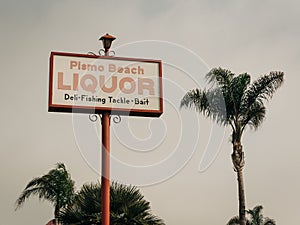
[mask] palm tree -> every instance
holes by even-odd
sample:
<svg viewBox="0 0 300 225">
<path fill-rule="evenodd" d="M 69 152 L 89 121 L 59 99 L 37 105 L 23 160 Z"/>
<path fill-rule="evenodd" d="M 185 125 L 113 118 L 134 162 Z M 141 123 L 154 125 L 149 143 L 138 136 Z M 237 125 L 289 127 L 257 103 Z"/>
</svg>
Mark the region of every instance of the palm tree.
<svg viewBox="0 0 300 225">
<path fill-rule="evenodd" d="M 66 206 L 71 203 L 74 197 L 75 193 L 75 189 L 74 182 L 71 177 L 64 164 L 62 163 L 57 163 L 55 168 L 51 170 L 46 174 L 40 177 L 35 178 L 30 181 L 20 195 L 16 202 L 16 210 L 24 204 L 24 203 L 30 196 L 35 195 L 41 200 L 46 200 L 50 202 L 54 207 L 54 217 L 57 223 L 59 211 Z"/>
<path fill-rule="evenodd" d="M 272 97 L 275 91 L 280 87 L 283 82 L 284 72 L 271 72 L 267 75 L 262 76 L 258 79 L 251 83 L 251 78 L 249 74 L 245 73 L 236 75 L 229 70 L 227 70 L 220 68 L 213 68 L 206 76 L 211 87 L 203 90 L 197 88 L 186 93 L 181 102 L 181 107 L 192 108 L 221 125 L 231 127 L 232 131 L 232 141 L 233 151 L 231 156 L 234 169 L 237 174 L 238 184 L 239 212 L 240 225 L 246 225 L 245 194 L 243 177 L 244 159 L 244 151 L 241 143 L 243 133 L 246 127 L 257 129 L 262 123 L 265 117 L 266 109 L 264 102 Z"/>
<path fill-rule="evenodd" d="M 152 214 L 150 210 L 150 204 L 145 200 L 143 196 L 137 188 L 133 186 L 128 186 L 116 183 L 112 183 L 110 190 L 111 196 L 111 224 L 116 225 L 162 225 L 164 224 L 162 220 Z M 59 217 L 62 224 L 84 225 L 97 224 L 101 225 L 101 185 L 97 183 L 95 184 L 85 184 L 75 197 L 73 204 L 61 210 Z"/>
<path fill-rule="evenodd" d="M 250 210 L 245 211 L 250 215 L 250 219 L 247 219 L 246 224 L 249 225 L 276 225 L 276 222 L 272 219 L 263 216 L 262 211 L 263 207 L 260 205 L 259 205 Z M 239 217 L 235 216 L 237 217 L 234 217 L 228 221 L 227 225 L 239 225 Z"/>
<path fill-rule="evenodd" d="M 267 217 L 264 217 L 262 213 L 263 207 L 264 206 L 258 205 L 251 210 L 247 210 L 247 212 L 250 216 L 251 220 L 251 225 L 276 225 L 275 221 L 274 220 Z"/>
</svg>

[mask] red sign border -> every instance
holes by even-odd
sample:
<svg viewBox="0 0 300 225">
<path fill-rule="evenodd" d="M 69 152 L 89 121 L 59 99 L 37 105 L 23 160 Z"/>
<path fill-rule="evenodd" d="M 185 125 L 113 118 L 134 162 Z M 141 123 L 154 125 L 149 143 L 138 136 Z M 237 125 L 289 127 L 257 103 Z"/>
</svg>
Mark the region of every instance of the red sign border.
<svg viewBox="0 0 300 225">
<path fill-rule="evenodd" d="M 162 61 L 160 60 L 147 59 L 137 58 L 115 57 L 107 56 L 101 56 L 86 54 L 71 53 L 61 52 L 51 52 L 50 58 L 49 79 L 49 89 L 48 108 L 48 112 L 55 112 L 76 113 L 97 114 L 101 114 L 107 112 L 113 115 L 125 115 L 134 116 L 155 117 L 160 117 L 163 112 L 163 99 L 162 76 Z M 53 104 L 52 101 L 53 89 L 52 91 L 53 77 L 53 62 L 54 56 L 82 57 L 83 58 L 98 58 L 105 59 L 131 61 L 146 62 L 159 63 L 159 71 L 160 99 L 160 105 L 159 110 L 152 110 L 130 109 L 117 108 L 105 107 L 93 107 L 85 106 L 67 105 L 63 105 Z"/>
</svg>

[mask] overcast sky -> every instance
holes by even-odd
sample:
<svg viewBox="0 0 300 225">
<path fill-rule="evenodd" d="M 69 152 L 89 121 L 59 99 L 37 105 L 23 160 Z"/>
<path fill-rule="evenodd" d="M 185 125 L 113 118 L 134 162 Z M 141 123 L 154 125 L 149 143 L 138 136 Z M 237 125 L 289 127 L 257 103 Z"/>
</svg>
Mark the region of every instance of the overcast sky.
<svg viewBox="0 0 300 225">
<path fill-rule="evenodd" d="M 98 38 L 107 32 L 117 37 L 112 47 L 117 56 L 163 59 L 163 67 L 165 106 L 164 114 L 159 119 L 139 118 L 123 118 L 120 124 L 112 124 L 111 150 L 113 155 L 112 174 L 114 180 L 139 185 L 146 199 L 150 201 L 153 212 L 169 225 L 198 224 L 215 225 L 226 224 L 231 217 L 238 214 L 237 188 L 236 175 L 233 171 L 230 156 L 231 149 L 229 129 L 224 130 L 193 112 L 179 109 L 180 99 L 187 90 L 204 85 L 203 78 L 208 69 L 221 66 L 237 73 L 249 72 L 254 79 L 273 70 L 285 71 L 285 83 L 267 105 L 267 116 L 261 128 L 256 131 L 246 130 L 243 141 L 246 158 L 245 174 L 246 206 L 252 208 L 259 204 L 264 206 L 264 215 L 276 220 L 277 224 L 298 225 L 300 220 L 299 208 L 300 194 L 300 161 L 298 119 L 300 108 L 299 104 L 300 62 L 300 1 L 263 0 L 241 1 L 235 0 L 179 1 L 163 0 L 159 1 L 33 0 L 22 1 L 14 0 L 0 0 L 0 56 L 1 74 L 0 79 L 1 123 L 0 138 L 1 160 L 0 225 L 35 224 L 46 224 L 53 216 L 53 209 L 48 202 L 40 202 L 33 197 L 19 211 L 14 211 L 14 202 L 30 179 L 44 174 L 58 162 L 64 162 L 70 171 L 78 189 L 86 182 L 93 182 L 99 179 L 99 152 L 97 147 L 100 124 L 89 121 L 87 115 L 48 113 L 49 56 L 51 51 L 86 53 L 90 51 L 96 52 L 102 47 Z M 117 170 L 120 161 L 129 167 L 125 170 Z M 136 167 L 135 173 L 129 171 Z M 144 174 L 142 168 L 148 168 Z"/>
</svg>

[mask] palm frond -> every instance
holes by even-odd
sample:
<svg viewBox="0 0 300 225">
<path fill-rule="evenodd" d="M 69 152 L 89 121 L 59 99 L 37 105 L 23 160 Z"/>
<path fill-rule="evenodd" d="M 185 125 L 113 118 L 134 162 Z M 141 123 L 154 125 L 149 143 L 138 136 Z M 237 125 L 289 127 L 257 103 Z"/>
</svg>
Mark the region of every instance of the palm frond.
<svg viewBox="0 0 300 225">
<path fill-rule="evenodd" d="M 51 171 L 56 170 L 60 170 L 60 169 L 67 173 L 68 173 L 68 172 L 64 163 L 60 162 L 56 163 L 56 168 Z"/>
<path fill-rule="evenodd" d="M 255 206 L 252 210 L 248 210 L 246 211 L 252 215 L 254 214 L 258 215 L 262 214 L 263 206 L 262 205 L 259 205 Z"/>
<path fill-rule="evenodd" d="M 54 200 L 55 202 L 55 195 L 50 191 L 44 191 L 43 187 L 33 187 L 35 188 L 26 189 L 23 191 L 19 197 L 16 202 L 16 209 L 20 208 L 24 204 L 27 199 L 34 195 L 39 196 L 37 197 L 41 200 L 45 199 L 50 200 L 50 201 L 52 204 Z"/>
<path fill-rule="evenodd" d="M 224 69 L 220 67 L 218 68 L 213 68 L 206 76 L 207 81 L 214 86 L 216 85 L 217 86 L 221 88 L 225 88 L 230 86 L 229 85 L 231 81 L 234 76 L 234 74 L 229 70 Z"/>
<path fill-rule="evenodd" d="M 227 124 L 228 122 L 228 117 L 227 113 L 226 106 L 223 94 L 220 88 L 213 88 L 215 89 L 205 90 L 195 89 L 190 91 L 186 93 L 186 95 L 182 98 L 180 106 L 183 107 L 190 108 L 194 108 L 197 112 L 201 113 L 206 117 L 210 118 L 220 124 Z"/>
<path fill-rule="evenodd" d="M 245 92 L 242 101 L 241 106 L 240 117 L 242 117 L 241 122 L 244 129 L 247 124 L 252 128 L 257 129 L 262 123 L 265 116 L 266 110 L 263 101 L 270 99 L 278 88 L 282 85 L 284 73 L 282 72 L 272 72 L 268 75 L 262 76 L 257 80 L 252 83 Z"/>
<path fill-rule="evenodd" d="M 240 223 L 239 218 L 240 217 L 236 216 L 232 218 L 227 222 L 227 224 L 225 225 L 239 225 Z"/>
<path fill-rule="evenodd" d="M 239 217 L 238 216 L 234 216 L 236 217 L 231 218 L 227 223 L 226 225 L 240 225 Z M 246 225 L 253 225 L 247 218 L 246 220 Z"/>
<path fill-rule="evenodd" d="M 20 208 L 25 202 L 25 200 L 26 200 L 32 196 L 37 195 L 40 200 L 44 198 L 45 199 L 49 200 L 52 204 L 54 200 L 55 201 L 56 194 L 53 188 L 54 188 L 48 180 L 47 178 L 46 180 L 44 175 L 43 177 L 37 178 L 35 178 L 28 183 L 17 200 L 16 203 L 16 209 Z"/>
<path fill-rule="evenodd" d="M 284 73 L 279 71 L 274 71 L 276 72 L 271 72 L 267 75 L 265 75 L 261 77 L 257 80 L 252 83 L 246 91 L 243 100 L 243 108 L 246 109 L 248 108 L 257 101 L 262 103 L 265 100 L 271 99 L 273 95 L 278 88 L 282 85 L 284 78 Z"/>
<path fill-rule="evenodd" d="M 252 224 L 263 225 L 263 218 L 262 211 L 263 207 L 260 205 L 259 205 L 255 207 L 251 210 L 247 210 L 246 212 L 250 215 L 252 223 Z"/>
<path fill-rule="evenodd" d="M 247 114 L 246 115 L 242 114 L 240 119 L 242 127 L 243 130 L 247 125 L 251 128 L 256 129 L 261 125 L 265 117 L 266 111 L 266 110 L 265 106 L 260 102 L 256 102 L 251 105 L 251 107 L 247 110 Z"/>
<path fill-rule="evenodd" d="M 230 104 L 233 111 L 232 114 L 236 116 L 240 114 L 240 108 L 242 103 L 242 99 L 246 90 L 250 83 L 251 79 L 250 75 L 246 73 L 243 73 L 233 78 L 231 82 L 230 83 L 230 94 L 229 98 L 232 103 Z M 229 101 L 228 104 L 226 101 L 226 105 L 228 105 Z"/>
<path fill-rule="evenodd" d="M 218 68 L 214 68 L 206 75 L 206 79 L 209 81 L 207 82 L 213 86 L 208 90 L 217 89 L 219 93 L 222 93 L 222 96 L 218 94 L 218 99 L 222 99 L 222 111 L 225 112 L 226 110 L 226 123 L 221 123 L 226 125 L 228 121 L 233 118 L 233 115 L 235 115 L 234 98 L 233 100 L 232 89 L 231 84 L 234 78 L 234 73 L 233 73 L 229 70 L 220 67 Z M 212 101 L 210 98 L 210 102 Z"/>
<path fill-rule="evenodd" d="M 46 200 L 50 202 L 54 207 L 55 217 L 60 209 L 71 203 L 73 199 L 75 191 L 74 182 L 71 177 L 64 164 L 62 163 L 58 163 L 55 168 L 51 170 L 46 174 L 40 177 L 34 178 L 28 183 L 17 200 L 16 201 L 16 209 L 20 208 L 30 196 L 37 196 L 41 200 Z"/>
<path fill-rule="evenodd" d="M 263 225 L 276 225 L 276 224 L 275 220 L 271 219 L 267 217 L 266 217 L 264 221 Z"/>
<path fill-rule="evenodd" d="M 180 107 L 193 108 L 195 108 L 197 111 L 202 112 L 205 114 L 209 114 L 209 104 L 206 91 L 203 91 L 197 88 L 196 89 L 188 91 L 184 96 L 181 101 Z"/>
</svg>

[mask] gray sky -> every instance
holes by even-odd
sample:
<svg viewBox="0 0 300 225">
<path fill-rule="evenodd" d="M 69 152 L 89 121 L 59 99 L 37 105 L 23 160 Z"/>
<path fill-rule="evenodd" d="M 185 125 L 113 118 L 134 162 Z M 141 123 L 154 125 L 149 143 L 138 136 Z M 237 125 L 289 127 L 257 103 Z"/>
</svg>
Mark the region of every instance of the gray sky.
<svg viewBox="0 0 300 225">
<path fill-rule="evenodd" d="M 299 122 L 296 118 L 300 109 L 297 89 L 299 84 L 300 38 L 300 2 L 291 0 L 231 1 L 212 0 L 208 1 L 94 1 L 65 0 L 61 1 L 31 0 L 24 1 L 10 0 L 0 0 L 1 53 L 0 57 L 1 73 L 0 79 L 1 117 L 0 143 L 1 153 L 1 186 L 0 199 L 1 225 L 34 224 L 44 224 L 52 218 L 53 210 L 47 202 L 40 202 L 34 198 L 28 201 L 21 210 L 14 212 L 14 202 L 29 180 L 50 170 L 56 162 L 64 162 L 70 171 L 78 189 L 84 183 L 94 181 L 100 176 L 97 172 L 98 154 L 89 143 L 97 142 L 98 124 L 93 124 L 84 116 L 76 116 L 47 112 L 48 90 L 48 67 L 50 51 L 85 53 L 92 51 L 97 52 L 102 45 L 97 39 L 107 32 L 117 37 L 113 47 L 117 56 L 163 58 L 165 85 L 165 110 L 161 119 L 124 118 L 119 125 L 112 125 L 112 150 L 114 157 L 130 166 L 142 166 L 161 165 L 144 175 L 151 178 L 150 185 L 141 187 L 142 192 L 150 202 L 154 213 L 171 225 L 188 224 L 225 224 L 230 218 L 238 213 L 236 179 L 230 159 L 229 131 L 226 131 L 221 147 L 217 148 L 222 140 L 223 130 L 191 112 L 179 109 L 180 97 L 188 90 L 202 84 L 202 79 L 207 69 L 220 66 L 237 73 L 248 72 L 255 78 L 274 70 L 283 70 L 286 75 L 284 84 L 267 105 L 267 117 L 262 127 L 256 132 L 249 130 L 244 135 L 243 143 L 246 156 L 245 179 L 247 209 L 260 204 L 264 205 L 264 215 L 275 219 L 278 224 L 298 225 L 300 220 L 299 207 L 300 195 L 298 130 Z M 117 170 L 112 167 L 114 178 L 126 182 L 135 181 L 137 185 L 143 183 L 137 175 Z M 210 158 L 219 153 L 207 170 L 199 171 L 199 164 L 206 150 Z M 151 151 L 141 152 L 136 143 L 148 144 Z M 92 126 L 91 135 L 82 125 L 77 122 L 83 120 Z M 167 162 L 168 156 L 178 156 L 178 165 Z M 128 129 L 133 140 L 124 137 Z M 81 141 L 87 141 L 87 147 L 91 152 L 81 145 Z M 185 122 L 192 125 L 187 129 Z M 145 40 L 158 40 L 150 42 Z"/>
</svg>

